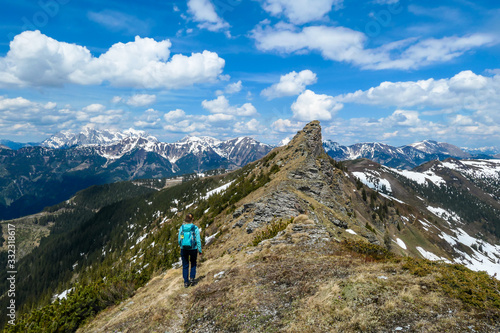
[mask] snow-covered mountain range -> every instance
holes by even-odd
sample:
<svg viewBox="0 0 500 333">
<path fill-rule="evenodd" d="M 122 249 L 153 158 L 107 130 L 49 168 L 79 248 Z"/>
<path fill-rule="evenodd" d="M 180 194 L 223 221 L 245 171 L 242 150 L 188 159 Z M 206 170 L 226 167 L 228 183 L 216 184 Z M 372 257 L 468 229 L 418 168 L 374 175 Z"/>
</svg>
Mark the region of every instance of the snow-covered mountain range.
<svg viewBox="0 0 500 333">
<path fill-rule="evenodd" d="M 125 139 L 146 139 L 149 141 L 159 141 L 154 137 L 149 135 L 145 132 L 132 129 L 126 130 L 122 132 L 110 130 L 99 130 L 87 127 L 77 134 L 70 131 L 62 131 L 52 136 L 41 143 L 41 145 L 45 147 L 58 149 L 61 148 L 68 148 L 76 146 L 87 146 L 108 145 L 117 143 Z"/>
<path fill-rule="evenodd" d="M 232 157 L 241 160 L 234 165 L 241 166 L 242 156 L 252 155 L 251 151 L 245 149 L 254 148 L 261 152 L 275 147 L 257 141 L 249 137 L 244 137 L 223 141 L 207 136 L 188 136 L 183 139 L 173 143 L 160 142 L 157 138 L 143 131 L 130 129 L 124 131 L 102 130 L 91 128 L 86 128 L 78 133 L 64 131 L 57 133 L 39 144 L 33 143 L 24 144 L 5 140 L 0 141 L 2 149 L 17 149 L 28 146 L 40 146 L 56 149 L 63 149 L 71 147 L 93 147 L 101 156 L 111 160 L 115 160 L 137 148 L 150 152 L 154 152 L 169 160 L 173 164 L 188 153 L 201 156 L 204 151 L 224 158 Z M 353 160 L 359 158 L 367 158 L 390 167 L 405 169 L 411 169 L 423 163 L 436 159 L 442 160 L 451 157 L 460 159 L 473 158 L 500 158 L 500 148 L 494 147 L 470 148 L 464 147 L 460 148 L 447 143 L 427 140 L 397 147 L 377 142 L 361 143 L 345 146 L 330 140 L 324 140 L 323 144 L 325 151 L 336 160 Z M 282 146 L 288 144 L 290 138 L 286 137 L 275 146 Z"/>
<path fill-rule="evenodd" d="M 344 146 L 330 140 L 326 140 L 323 144 L 326 152 L 332 157 L 337 160 L 354 160 L 360 158 L 366 158 L 387 166 L 400 169 L 411 169 L 426 162 L 433 160 L 441 160 L 452 157 L 460 159 L 471 158 L 493 158 L 498 153 L 493 146 L 486 149 L 480 149 L 476 150 L 464 148 L 460 148 L 451 144 L 427 140 L 399 147 L 396 147 L 381 143 L 359 143 L 348 146 Z"/>
<path fill-rule="evenodd" d="M 218 169 L 232 170 L 241 167 L 266 155 L 273 148 L 248 137 L 242 137 L 223 141 L 208 137 L 199 137 L 189 136 L 179 141 L 172 143 L 161 142 L 156 138 L 141 131 L 129 130 L 122 132 L 105 131 L 88 128 L 80 133 L 61 132 L 44 141 L 41 145 L 24 147 L 18 149 L 0 148 L 0 218 L 12 218 L 40 210 L 45 206 L 51 205 L 67 199 L 76 192 L 92 185 L 144 178 L 166 178 Z"/>
<path fill-rule="evenodd" d="M 175 165 L 179 160 L 188 155 L 192 155 L 198 158 L 219 159 L 228 159 L 230 168 L 239 167 L 251 161 L 261 157 L 271 150 L 272 146 L 261 143 L 250 137 L 241 137 L 223 141 L 207 136 L 188 136 L 176 142 L 171 143 L 161 142 L 155 137 L 144 132 L 131 129 L 122 132 L 107 130 L 98 130 L 91 128 L 85 128 L 81 133 L 74 133 L 65 131 L 56 134 L 42 142 L 42 146 L 55 149 L 74 147 L 83 149 L 88 148 L 94 149 L 97 154 L 109 160 L 116 160 L 137 149 L 157 154 L 166 159 L 178 170 Z"/>
</svg>

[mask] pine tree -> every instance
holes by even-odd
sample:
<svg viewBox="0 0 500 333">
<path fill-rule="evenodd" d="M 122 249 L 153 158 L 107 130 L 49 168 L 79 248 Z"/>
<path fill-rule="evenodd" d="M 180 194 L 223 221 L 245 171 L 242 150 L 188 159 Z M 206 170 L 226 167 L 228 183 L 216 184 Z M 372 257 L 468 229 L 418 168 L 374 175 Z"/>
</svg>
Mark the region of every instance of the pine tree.
<svg viewBox="0 0 500 333">
<path fill-rule="evenodd" d="M 390 251 L 392 247 L 392 240 L 389 233 L 387 229 L 386 228 L 384 235 L 384 245 L 386 248 L 386 249 Z"/>
</svg>

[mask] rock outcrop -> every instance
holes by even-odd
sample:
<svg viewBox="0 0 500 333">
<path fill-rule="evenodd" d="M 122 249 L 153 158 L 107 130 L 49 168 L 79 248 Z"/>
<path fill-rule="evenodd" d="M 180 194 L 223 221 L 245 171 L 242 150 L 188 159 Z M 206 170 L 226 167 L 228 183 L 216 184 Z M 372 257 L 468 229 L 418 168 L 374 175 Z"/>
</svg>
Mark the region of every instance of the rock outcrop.
<svg viewBox="0 0 500 333">
<path fill-rule="evenodd" d="M 338 212 L 336 215 L 333 211 L 321 210 L 321 218 L 329 221 L 334 227 L 347 228 L 348 222 L 347 210 L 344 206 L 346 200 L 341 184 L 343 175 L 336 171 L 331 159 L 324 151 L 322 143 L 321 127 L 318 121 L 313 121 L 295 136 L 288 145 L 275 152 L 276 154 L 273 159 L 267 162 L 270 166 L 275 164 L 280 170 L 266 192 L 255 201 L 244 204 L 234 211 L 232 216 L 235 220 L 233 227 L 244 228 L 249 234 L 277 219 L 288 219 L 306 213 L 311 210 L 311 200 Z M 315 218 L 318 224 L 321 219 Z"/>
</svg>

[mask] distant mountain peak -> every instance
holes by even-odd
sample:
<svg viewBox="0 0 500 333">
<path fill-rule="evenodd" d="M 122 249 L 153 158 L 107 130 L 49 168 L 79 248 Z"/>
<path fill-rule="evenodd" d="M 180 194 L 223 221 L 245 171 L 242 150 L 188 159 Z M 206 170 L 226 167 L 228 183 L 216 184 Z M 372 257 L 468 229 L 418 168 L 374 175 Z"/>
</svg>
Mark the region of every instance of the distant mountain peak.
<svg viewBox="0 0 500 333">
<path fill-rule="evenodd" d="M 182 139 L 177 142 L 180 143 L 188 143 L 203 144 L 212 145 L 220 143 L 221 141 L 215 138 L 207 136 L 193 136 L 187 135 L 189 136 L 186 136 Z"/>
<path fill-rule="evenodd" d="M 78 134 L 70 131 L 62 131 L 43 141 L 41 145 L 49 148 L 53 148 L 57 149 L 78 146 L 107 145 L 115 144 L 127 138 L 136 139 L 140 139 L 142 138 L 148 141 L 158 142 L 157 138 L 143 131 L 137 130 L 131 128 L 122 132 L 103 129 L 98 129 L 88 126 L 82 129 Z"/>
<path fill-rule="evenodd" d="M 465 152 L 458 147 L 454 145 L 447 143 L 439 142 L 432 140 L 422 140 L 424 141 L 414 143 L 409 145 L 414 148 L 429 154 L 449 154 L 450 156 L 454 156 L 463 158 L 470 157 L 469 153 Z"/>
<path fill-rule="evenodd" d="M 282 139 L 278 144 L 277 146 L 279 147 L 284 146 L 285 146 L 289 143 L 290 143 L 291 140 L 290 137 L 285 137 L 287 138 Z"/>
</svg>

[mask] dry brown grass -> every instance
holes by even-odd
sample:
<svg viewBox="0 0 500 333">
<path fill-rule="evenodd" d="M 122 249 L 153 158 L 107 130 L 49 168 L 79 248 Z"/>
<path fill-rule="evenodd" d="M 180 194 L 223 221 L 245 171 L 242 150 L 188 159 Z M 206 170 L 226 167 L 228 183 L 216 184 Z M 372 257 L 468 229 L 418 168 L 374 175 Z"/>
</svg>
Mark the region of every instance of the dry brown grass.
<svg viewBox="0 0 500 333">
<path fill-rule="evenodd" d="M 168 330 L 171 332 L 182 332 L 183 313 L 182 314 L 187 294 L 183 294 L 184 290 L 182 283 L 182 274 L 180 269 L 173 269 L 168 271 L 165 275 L 161 275 L 154 278 L 144 287 L 138 289 L 135 295 L 129 299 L 121 303 L 102 312 L 87 325 L 78 330 L 78 332 L 151 332 Z"/>
<path fill-rule="evenodd" d="M 310 253 L 304 253 L 291 252 L 291 248 L 282 244 L 270 250 L 266 247 L 260 252 L 250 256 L 244 256 L 238 255 L 234 266 L 224 274 L 222 279 L 212 282 L 208 278 L 195 290 L 192 296 L 193 306 L 190 310 L 189 320 L 186 328 L 190 331 L 263 331 L 284 330 L 286 321 L 290 320 L 295 305 L 304 297 L 315 294 L 322 281 L 335 276 L 345 276 L 346 272 L 342 266 L 336 265 L 324 256 L 314 258 Z"/>
<path fill-rule="evenodd" d="M 296 319 L 290 327 L 292 331 L 307 331 L 308 327 L 307 322 L 315 321 L 321 332 L 335 331 L 340 332 L 388 332 L 400 327 L 413 332 L 455 332 L 468 330 L 470 326 L 481 332 L 488 332 L 492 329 L 488 324 L 480 320 L 468 311 L 464 311 L 460 301 L 448 297 L 439 289 L 434 276 L 429 276 L 418 278 L 406 272 L 396 263 L 387 264 L 374 262 L 363 265 L 356 265 L 351 267 L 351 274 L 346 278 L 330 282 L 305 301 L 295 311 Z"/>
</svg>

